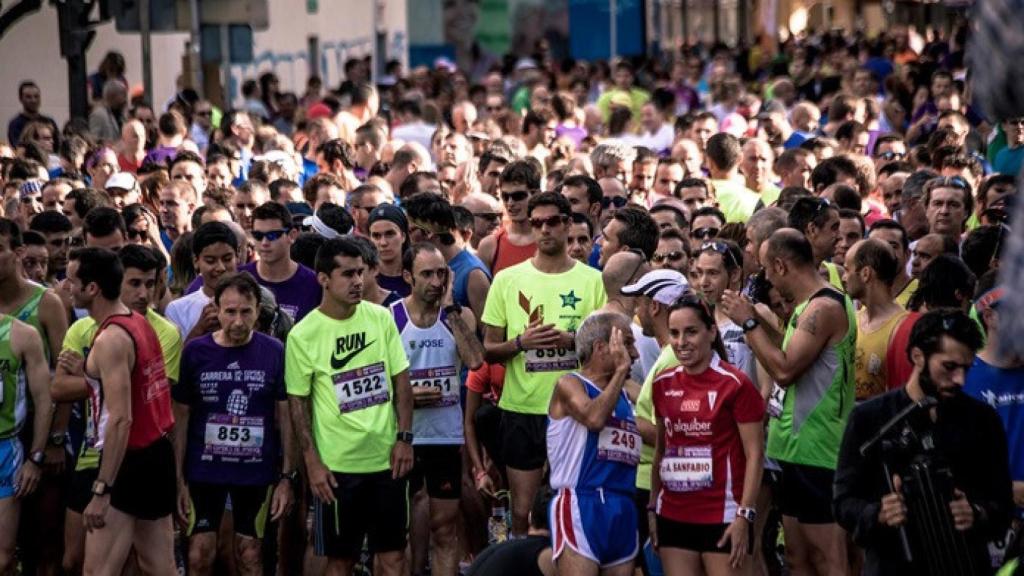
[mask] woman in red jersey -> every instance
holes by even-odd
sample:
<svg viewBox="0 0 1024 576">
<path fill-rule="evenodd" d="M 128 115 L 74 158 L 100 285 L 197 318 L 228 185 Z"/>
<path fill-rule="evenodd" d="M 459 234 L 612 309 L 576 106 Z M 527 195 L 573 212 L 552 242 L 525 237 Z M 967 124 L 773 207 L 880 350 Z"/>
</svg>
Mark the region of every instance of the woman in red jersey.
<svg viewBox="0 0 1024 576">
<path fill-rule="evenodd" d="M 671 344 L 680 365 L 660 373 L 653 382 L 653 399 L 657 432 L 649 510 L 652 540 L 657 548 L 667 576 L 707 573 L 711 576 L 745 574 L 753 562 L 745 562 L 752 551 L 755 505 L 763 467 L 763 420 L 765 409 L 762 397 L 746 375 L 723 360 L 726 356 L 711 310 L 700 299 L 687 297 L 674 306 L 669 318 Z"/>
</svg>

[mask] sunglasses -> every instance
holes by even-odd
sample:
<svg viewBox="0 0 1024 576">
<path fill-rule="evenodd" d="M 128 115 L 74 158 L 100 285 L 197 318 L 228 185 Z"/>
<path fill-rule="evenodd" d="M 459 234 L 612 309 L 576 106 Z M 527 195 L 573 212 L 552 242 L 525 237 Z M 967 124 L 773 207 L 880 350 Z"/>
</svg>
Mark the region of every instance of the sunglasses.
<svg viewBox="0 0 1024 576">
<path fill-rule="evenodd" d="M 196 115 L 201 116 L 212 116 L 212 111 L 198 111 L 197 110 Z"/>
<path fill-rule="evenodd" d="M 700 250 L 701 253 L 708 251 L 712 251 L 720 254 L 724 257 L 728 257 L 736 268 L 740 267 L 734 254 L 729 249 L 728 245 L 724 242 L 718 241 L 706 242 L 701 245 Z"/>
<path fill-rule="evenodd" d="M 501 193 L 502 200 L 506 203 L 517 202 L 521 202 L 527 200 L 530 196 L 530 192 L 524 191 L 515 191 L 517 192 Z"/>
<path fill-rule="evenodd" d="M 132 239 L 137 238 L 141 240 L 146 238 L 149 232 L 144 230 L 139 230 L 132 228 L 127 228 L 127 238 Z"/>
<path fill-rule="evenodd" d="M 691 232 L 691 237 L 695 239 L 709 239 L 717 237 L 720 232 L 720 228 L 710 227 L 705 227 L 696 229 Z"/>
<path fill-rule="evenodd" d="M 603 197 L 601 200 L 601 204 L 603 209 L 607 209 L 611 206 L 613 206 L 617 209 L 624 207 L 628 203 L 628 199 L 624 197 Z"/>
<path fill-rule="evenodd" d="M 663 262 L 668 261 L 672 262 L 681 260 L 685 255 L 685 253 L 681 251 L 672 251 L 664 253 L 659 253 L 657 252 L 653 254 L 651 260 L 656 264 L 660 264 Z"/>
<path fill-rule="evenodd" d="M 970 184 L 960 176 L 953 176 L 951 177 L 937 177 L 930 180 L 926 183 L 926 190 L 935 190 L 936 188 L 949 187 L 956 188 L 965 191 L 970 191 Z"/>
<path fill-rule="evenodd" d="M 531 226 L 535 229 L 541 229 L 546 225 L 550 227 L 555 227 L 566 223 L 569 219 L 569 217 L 562 215 L 555 215 L 547 218 L 531 218 L 530 221 Z"/>
<path fill-rule="evenodd" d="M 900 160 L 905 157 L 905 153 L 890 151 L 888 151 L 877 155 L 876 158 L 882 159 L 887 161 L 896 160 Z"/>
<path fill-rule="evenodd" d="M 254 230 L 250 233 L 255 241 L 261 242 L 265 239 L 272 242 L 277 240 L 288 233 L 289 229 L 286 228 L 263 232 Z"/>
</svg>

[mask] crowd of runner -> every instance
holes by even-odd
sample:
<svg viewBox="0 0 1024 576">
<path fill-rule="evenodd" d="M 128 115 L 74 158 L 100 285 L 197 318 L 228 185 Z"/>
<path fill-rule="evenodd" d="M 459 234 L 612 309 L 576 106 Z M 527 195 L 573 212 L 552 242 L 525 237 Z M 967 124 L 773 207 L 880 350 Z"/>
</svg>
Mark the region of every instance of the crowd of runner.
<svg viewBox="0 0 1024 576">
<path fill-rule="evenodd" d="M 147 103 L 129 87 L 123 57 L 112 52 L 90 79 L 92 114 L 58 127 L 31 79 L 17 86 L 22 107 L 0 146 L 0 574 L 307 574 L 450 575 L 938 574 L 919 558 L 935 547 L 913 528 L 947 524 L 963 544 L 961 574 L 1015 573 L 1024 500 L 1024 360 L 999 353 L 1000 302 L 999 263 L 1009 235 L 1024 147 L 1024 118 L 985 118 L 971 102 L 963 29 L 926 39 L 897 27 L 876 39 L 815 36 L 787 41 L 777 51 L 700 46 L 655 58 L 593 62 L 554 61 L 545 45 L 470 76 L 445 60 L 406 72 L 395 62 L 372 84 L 367 60 L 349 60 L 342 85 L 328 91 L 313 77 L 302 95 L 283 91 L 272 72 L 244 83 L 242 106 L 225 111 L 185 89 L 166 103 Z M 908 470 L 915 460 L 868 449 L 888 423 L 920 406 L 928 455 L 939 454 L 952 481 L 933 518 L 914 506 Z"/>
</svg>

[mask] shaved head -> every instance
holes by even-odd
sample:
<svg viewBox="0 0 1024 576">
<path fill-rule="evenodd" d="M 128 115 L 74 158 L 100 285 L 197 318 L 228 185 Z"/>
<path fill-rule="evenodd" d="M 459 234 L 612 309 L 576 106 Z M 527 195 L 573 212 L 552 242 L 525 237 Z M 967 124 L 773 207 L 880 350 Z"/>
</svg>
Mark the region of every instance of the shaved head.
<svg viewBox="0 0 1024 576">
<path fill-rule="evenodd" d="M 623 251 L 610 256 L 602 271 L 602 279 L 606 293 L 610 297 L 619 296 L 622 288 L 630 284 L 633 280 L 647 272 L 649 268 L 643 256 L 635 252 Z"/>
</svg>

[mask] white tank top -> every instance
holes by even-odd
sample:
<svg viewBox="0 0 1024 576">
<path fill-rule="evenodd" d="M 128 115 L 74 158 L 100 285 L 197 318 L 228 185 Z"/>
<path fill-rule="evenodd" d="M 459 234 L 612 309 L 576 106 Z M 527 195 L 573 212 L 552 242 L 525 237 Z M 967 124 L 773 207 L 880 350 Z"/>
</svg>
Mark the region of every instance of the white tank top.
<svg viewBox="0 0 1024 576">
<path fill-rule="evenodd" d="M 460 445 L 464 443 L 463 416 L 461 405 L 462 366 L 454 336 L 444 322 L 445 315 L 442 311 L 433 325 L 427 328 L 419 328 L 410 319 L 403 300 L 393 302 L 390 308 L 398 329 L 402 343 L 410 363 L 410 380 L 413 387 L 430 386 L 441 389 L 442 399 L 434 406 L 415 407 L 413 425 L 414 445 Z"/>
</svg>

